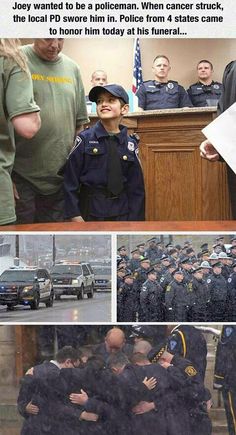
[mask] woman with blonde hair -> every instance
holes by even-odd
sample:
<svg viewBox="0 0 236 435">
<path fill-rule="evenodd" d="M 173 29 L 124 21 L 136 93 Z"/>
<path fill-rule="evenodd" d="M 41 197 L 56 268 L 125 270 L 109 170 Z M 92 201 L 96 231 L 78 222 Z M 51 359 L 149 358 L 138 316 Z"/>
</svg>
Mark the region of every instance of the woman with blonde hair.
<svg viewBox="0 0 236 435">
<path fill-rule="evenodd" d="M 0 225 L 4 225 L 12 223 L 16 220 L 13 187 L 11 179 L 11 172 L 14 161 L 15 151 L 14 129 L 20 135 L 27 139 L 29 139 L 35 135 L 39 129 L 41 124 L 39 113 L 39 108 L 34 101 L 32 83 L 25 57 L 20 49 L 20 41 L 17 39 L 0 39 Z"/>
</svg>

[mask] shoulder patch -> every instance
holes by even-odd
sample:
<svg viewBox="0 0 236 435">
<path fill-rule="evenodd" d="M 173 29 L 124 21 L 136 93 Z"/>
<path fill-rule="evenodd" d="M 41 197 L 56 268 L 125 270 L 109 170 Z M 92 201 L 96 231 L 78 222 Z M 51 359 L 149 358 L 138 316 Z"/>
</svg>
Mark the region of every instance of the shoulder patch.
<svg viewBox="0 0 236 435">
<path fill-rule="evenodd" d="M 233 330 L 233 328 L 229 326 L 225 328 L 225 333 L 226 337 L 228 337 L 232 334 Z"/>
<path fill-rule="evenodd" d="M 129 151 L 133 152 L 135 149 L 135 144 L 133 142 L 129 141 L 127 146 Z"/>
<path fill-rule="evenodd" d="M 232 278 L 229 277 L 228 279 L 228 283 L 231 283 L 232 282 Z"/>
<path fill-rule="evenodd" d="M 147 290 L 146 286 L 143 286 L 142 289 L 143 293 L 144 292 Z"/>
<path fill-rule="evenodd" d="M 170 340 L 169 343 L 170 349 L 171 351 L 174 350 L 177 344 L 177 341 L 175 340 Z"/>
<path fill-rule="evenodd" d="M 171 286 L 169 284 L 166 288 L 166 292 L 170 291 L 171 290 Z"/>
<path fill-rule="evenodd" d="M 73 147 L 70 152 L 68 158 L 75 150 L 76 149 L 77 149 L 82 142 L 82 138 L 79 136 L 77 136 L 75 140 L 75 142 Z"/>
<path fill-rule="evenodd" d="M 196 376 L 197 372 L 195 368 L 192 366 L 187 366 L 185 369 L 185 373 L 190 377 Z"/>
<path fill-rule="evenodd" d="M 207 280 L 208 285 L 210 282 L 211 284 L 211 279 L 209 277 Z"/>
</svg>

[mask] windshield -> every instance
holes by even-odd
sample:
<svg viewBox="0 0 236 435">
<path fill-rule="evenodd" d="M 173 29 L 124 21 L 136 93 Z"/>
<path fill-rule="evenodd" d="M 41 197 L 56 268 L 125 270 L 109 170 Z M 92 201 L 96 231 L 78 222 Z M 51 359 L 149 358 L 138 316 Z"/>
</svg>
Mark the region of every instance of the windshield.
<svg viewBox="0 0 236 435">
<path fill-rule="evenodd" d="M 77 276 L 82 274 L 82 271 L 81 266 L 75 265 L 57 265 L 59 266 L 55 266 L 52 268 L 51 275 L 61 275 L 70 274 L 77 275 Z"/>
<path fill-rule="evenodd" d="M 103 267 L 93 266 L 93 269 L 94 275 L 110 275 L 111 273 L 111 268 L 109 267 Z"/>
<path fill-rule="evenodd" d="M 14 270 L 10 271 L 4 271 L 0 277 L 0 281 L 9 282 L 19 282 L 32 281 L 36 279 L 36 271 L 28 270 L 21 271 Z"/>
</svg>

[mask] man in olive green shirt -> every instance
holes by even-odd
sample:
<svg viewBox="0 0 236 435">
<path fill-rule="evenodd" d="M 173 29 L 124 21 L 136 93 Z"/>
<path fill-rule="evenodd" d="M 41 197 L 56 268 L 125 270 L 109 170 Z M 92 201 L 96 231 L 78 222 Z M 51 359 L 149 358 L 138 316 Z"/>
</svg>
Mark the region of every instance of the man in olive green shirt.
<svg viewBox="0 0 236 435">
<path fill-rule="evenodd" d="M 40 124 L 39 107 L 34 103 L 32 83 L 29 73 L 25 70 L 11 57 L 2 55 L 0 58 L 0 225 L 12 224 L 16 219 L 14 198 L 11 177 L 11 171 L 13 166 L 15 151 L 14 129 L 25 138 L 30 138 L 38 131 Z"/>
<path fill-rule="evenodd" d="M 59 169 L 63 166 L 72 147 L 76 133 L 83 128 L 83 124 L 88 122 L 84 89 L 78 65 L 68 57 L 61 53 L 63 47 L 64 39 L 36 39 L 32 45 L 27 45 L 22 48 L 27 58 L 33 84 L 35 100 L 40 107 L 42 124 L 40 131 L 33 139 L 26 141 L 17 136 L 16 143 L 16 154 L 13 177 L 16 188 L 16 210 L 18 223 L 47 222 L 62 221 L 64 213 L 64 202 L 62 186 L 63 177 L 58 174 Z"/>
</svg>

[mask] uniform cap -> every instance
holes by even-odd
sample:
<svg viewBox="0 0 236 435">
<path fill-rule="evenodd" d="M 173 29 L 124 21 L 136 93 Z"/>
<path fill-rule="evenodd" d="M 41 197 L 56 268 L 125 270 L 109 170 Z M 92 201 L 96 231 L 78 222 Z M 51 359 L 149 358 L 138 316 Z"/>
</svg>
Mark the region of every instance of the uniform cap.
<svg viewBox="0 0 236 435">
<path fill-rule="evenodd" d="M 137 243 L 137 248 L 141 247 L 142 245 L 144 248 L 145 244 L 146 243 L 139 243 L 138 245 Z"/>
<path fill-rule="evenodd" d="M 173 277 L 175 274 L 179 274 L 183 275 L 184 274 L 182 270 L 178 268 L 174 270 L 171 274 Z"/>
<path fill-rule="evenodd" d="M 200 248 L 203 252 L 203 250 L 208 250 L 208 243 L 203 243 L 200 247 Z"/>
<path fill-rule="evenodd" d="M 203 251 L 199 254 L 204 255 L 209 255 L 210 254 L 208 249 L 206 249 L 202 250 Z"/>
<path fill-rule="evenodd" d="M 156 329 L 154 325 L 154 327 L 149 325 L 134 325 L 133 327 L 132 325 L 132 330 L 130 336 L 129 336 L 130 338 L 135 337 L 143 337 L 152 338 L 154 335 L 155 337 Z"/>
<path fill-rule="evenodd" d="M 140 259 L 140 263 L 145 262 L 150 262 L 150 259 L 147 257 L 143 257 Z"/>
<path fill-rule="evenodd" d="M 97 100 L 100 94 L 105 90 L 115 97 L 120 98 L 127 104 L 129 103 L 129 98 L 127 93 L 123 87 L 119 85 L 115 84 L 107 84 L 109 85 L 101 86 L 96 86 L 91 89 L 88 96 L 90 101 L 95 102 L 97 102 Z"/>
<path fill-rule="evenodd" d="M 216 241 L 224 240 L 224 236 L 218 236 L 217 238 L 216 236 Z"/>
<path fill-rule="evenodd" d="M 179 263 L 183 264 L 184 263 L 191 263 L 192 262 L 190 258 L 188 257 L 180 257 L 180 259 Z"/>
<path fill-rule="evenodd" d="M 229 258 L 225 252 L 220 252 L 218 256 L 219 259 L 226 259 L 230 258 L 230 256 Z"/>
<path fill-rule="evenodd" d="M 126 250 L 126 246 L 124 245 L 123 245 L 117 249 L 118 252 L 122 250 Z"/>
<path fill-rule="evenodd" d="M 161 261 L 164 260 L 168 259 L 169 261 L 169 256 L 165 254 L 163 254 L 161 258 Z"/>
<path fill-rule="evenodd" d="M 214 260 L 218 259 L 218 254 L 217 254 L 214 252 L 210 255 L 209 260 Z"/>
<path fill-rule="evenodd" d="M 204 261 L 200 264 L 201 268 L 205 269 L 203 268 L 207 268 L 211 269 L 212 268 L 209 263 L 208 261 Z"/>
<path fill-rule="evenodd" d="M 148 243 L 153 242 L 155 242 L 156 244 L 157 240 L 156 237 L 153 237 L 147 240 Z"/>
<path fill-rule="evenodd" d="M 156 270 L 152 267 L 151 267 L 147 270 L 147 274 L 154 273 L 156 273 Z"/>
<path fill-rule="evenodd" d="M 200 266 L 202 265 L 199 266 L 195 268 L 192 268 L 190 272 L 192 274 L 197 273 L 195 272 L 199 272 L 197 271 L 204 269 Z"/>
<path fill-rule="evenodd" d="M 136 248 L 132 250 L 131 253 L 131 254 L 135 253 L 139 253 L 139 252 L 138 248 Z"/>
<path fill-rule="evenodd" d="M 222 263 L 220 262 L 215 263 L 213 266 L 212 264 L 212 268 L 217 267 L 223 267 Z"/>
<path fill-rule="evenodd" d="M 128 272 L 124 275 L 123 279 L 127 278 L 131 278 L 135 279 L 135 278 L 134 274 L 130 271 Z"/>
</svg>

